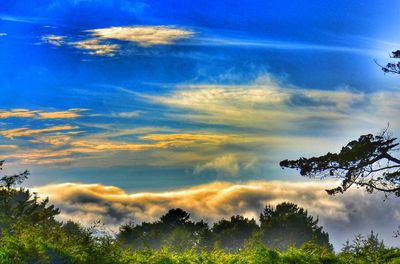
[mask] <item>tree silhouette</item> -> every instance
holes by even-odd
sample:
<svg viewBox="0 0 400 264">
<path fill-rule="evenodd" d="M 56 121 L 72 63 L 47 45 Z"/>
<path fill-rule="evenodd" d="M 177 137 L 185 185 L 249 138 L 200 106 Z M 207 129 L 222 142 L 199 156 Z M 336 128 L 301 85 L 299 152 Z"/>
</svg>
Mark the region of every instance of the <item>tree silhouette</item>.
<svg viewBox="0 0 400 264">
<path fill-rule="evenodd" d="M 389 73 L 400 74 L 400 62 L 396 63 L 386 63 L 388 64 L 384 66 L 380 65 L 376 60 L 375 62 L 376 64 L 381 67 L 382 71 L 385 73 Z M 398 51 L 393 51 L 392 54 L 391 58 L 399 59 L 400 57 L 400 50 L 396 50 Z"/>
<path fill-rule="evenodd" d="M 322 227 L 318 226 L 318 219 L 315 219 L 307 214 L 309 213 L 295 204 L 286 202 L 277 205 L 276 208 L 270 206 L 266 206 L 263 212 L 260 216 L 261 230 L 261 239 L 265 246 L 269 248 L 284 250 L 291 246 L 300 247 L 304 242 L 313 241 L 318 245 L 325 246 L 330 249 L 332 247 L 329 243 L 329 237 L 326 232 L 322 231 Z"/>
<path fill-rule="evenodd" d="M 18 174 L 12 175 L 6 175 L 0 178 L 0 187 L 4 187 L 9 190 L 10 189 L 16 185 L 21 183 L 28 178 L 29 174 L 30 173 L 26 170 L 23 172 Z M 4 160 L 0 160 L 0 170 L 2 170 L 2 167 L 4 163 Z"/>
<path fill-rule="evenodd" d="M 386 194 L 392 193 L 400 197 L 400 160 L 395 156 L 399 143 L 396 142 L 396 138 L 390 136 L 386 130 L 379 135 L 375 136 L 369 134 L 360 136 L 358 140 L 353 140 L 341 149 L 340 153 L 329 153 L 319 157 L 305 158 L 303 157 L 297 160 L 284 160 L 279 163 L 282 168 L 292 168 L 299 169 L 302 176 L 323 178 L 326 177 L 334 177 L 342 180 L 341 185 L 333 189 L 326 190 L 328 194 L 333 195 L 333 194 L 342 193 L 354 185 L 366 188 L 367 192 L 380 191 Z"/>
<path fill-rule="evenodd" d="M 214 224 L 211 230 L 213 234 L 214 240 L 218 246 L 226 250 L 231 251 L 236 251 L 240 249 L 244 248 L 245 241 L 251 237 L 259 228 L 254 219 L 249 219 L 239 215 L 231 217 L 229 221 L 224 219 L 219 221 Z"/>
</svg>

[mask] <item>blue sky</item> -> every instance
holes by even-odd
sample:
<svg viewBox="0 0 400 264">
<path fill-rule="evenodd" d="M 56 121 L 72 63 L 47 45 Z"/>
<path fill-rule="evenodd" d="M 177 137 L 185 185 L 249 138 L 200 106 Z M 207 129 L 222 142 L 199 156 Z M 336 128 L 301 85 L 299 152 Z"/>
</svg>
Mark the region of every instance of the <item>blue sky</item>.
<svg viewBox="0 0 400 264">
<path fill-rule="evenodd" d="M 20 1 L 0 1 L 0 106 L 0 155 L 7 160 L 7 172 L 28 169 L 33 173 L 27 184 L 53 193 L 49 188 L 67 183 L 89 186 L 113 186 L 126 193 L 175 191 L 181 188 L 214 188 L 214 183 L 255 185 L 272 181 L 308 183 L 294 172 L 282 171 L 278 165 L 281 159 L 315 155 L 337 150 L 344 144 L 362 134 L 378 132 L 388 124 L 395 135 L 400 127 L 398 121 L 400 90 L 399 77 L 382 74 L 374 59 L 384 64 L 388 61 L 390 52 L 398 48 L 399 38 L 396 23 L 400 6 L 398 1 L 161 1 L 96 0 Z"/>
</svg>

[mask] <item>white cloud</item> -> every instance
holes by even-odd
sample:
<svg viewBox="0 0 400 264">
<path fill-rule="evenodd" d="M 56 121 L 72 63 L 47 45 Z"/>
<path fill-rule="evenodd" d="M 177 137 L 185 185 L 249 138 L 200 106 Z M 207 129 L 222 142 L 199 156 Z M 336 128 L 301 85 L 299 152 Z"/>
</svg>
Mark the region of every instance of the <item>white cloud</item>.
<svg viewBox="0 0 400 264">
<path fill-rule="evenodd" d="M 113 116 L 123 118 L 131 118 L 140 116 L 143 112 L 141 111 L 131 111 L 129 112 L 122 112 L 114 113 Z"/>
<path fill-rule="evenodd" d="M 197 173 L 199 173 L 205 170 L 214 170 L 222 174 L 227 174 L 231 176 L 235 176 L 239 173 L 240 169 L 240 168 L 237 157 L 233 154 L 224 154 L 226 155 L 219 156 L 217 157 L 213 160 L 201 165 L 196 166 L 195 171 Z"/>
<path fill-rule="evenodd" d="M 65 40 L 66 37 L 65 36 L 55 35 L 44 35 L 46 36 L 42 36 L 41 40 L 48 43 L 56 46 L 60 46 L 66 43 Z"/>
</svg>

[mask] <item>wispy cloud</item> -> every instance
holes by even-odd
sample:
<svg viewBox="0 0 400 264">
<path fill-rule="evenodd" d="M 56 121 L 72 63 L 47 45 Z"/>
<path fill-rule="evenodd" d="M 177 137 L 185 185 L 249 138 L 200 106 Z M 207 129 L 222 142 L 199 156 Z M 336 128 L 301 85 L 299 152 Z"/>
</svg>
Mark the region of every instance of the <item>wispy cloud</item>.
<svg viewBox="0 0 400 264">
<path fill-rule="evenodd" d="M 273 49 L 282 50 L 301 50 L 324 51 L 337 52 L 356 53 L 365 55 L 378 54 L 379 50 L 370 49 L 356 46 L 342 46 L 326 44 L 319 44 L 303 42 L 295 41 L 286 41 L 270 39 L 258 39 L 244 38 L 224 37 L 220 37 L 200 37 L 195 40 L 198 42 L 193 42 L 193 45 L 220 46 L 252 47 L 257 48 Z"/>
<path fill-rule="evenodd" d="M 112 116 L 123 118 L 132 118 L 140 116 L 143 112 L 141 111 L 131 111 L 129 112 L 121 112 L 113 113 Z"/>
<path fill-rule="evenodd" d="M 74 42 L 72 42 L 68 43 L 78 49 L 87 50 L 89 51 L 88 54 L 95 55 L 109 56 L 113 56 L 118 48 L 119 50 L 119 45 L 115 44 L 102 43 L 100 39 L 93 38 L 95 39 L 90 39 Z"/>
<path fill-rule="evenodd" d="M 307 209 L 309 213 L 319 218 L 320 222 L 330 234 L 334 244 L 338 247 L 347 239 L 352 239 L 354 233 L 368 233 L 371 228 L 383 235 L 390 237 L 397 224 L 388 225 L 388 223 L 398 223 L 400 212 L 399 204 L 394 200 L 383 202 L 381 196 L 370 195 L 360 190 L 353 190 L 344 195 L 333 197 L 327 195 L 324 189 L 333 186 L 335 182 L 279 182 L 257 181 L 252 182 L 236 183 L 216 182 L 188 188 L 162 192 L 128 193 L 117 187 L 98 184 L 86 184 L 70 183 L 39 186 L 35 188 L 43 197 L 49 196 L 52 203 L 61 208 L 61 220 L 72 219 L 88 225 L 95 219 L 100 218 L 105 223 L 115 227 L 125 222 L 133 220 L 137 223 L 143 221 L 152 221 L 164 214 L 168 209 L 178 207 L 191 212 L 194 219 L 203 219 L 212 222 L 238 214 L 257 219 L 259 214 L 266 204 L 276 205 L 285 201 L 293 202 Z M 364 213 L 372 211 L 377 213 L 373 214 Z"/>
<path fill-rule="evenodd" d="M 395 112 L 400 109 L 394 101 L 400 96 L 399 92 L 376 92 L 372 93 L 358 92 L 347 88 L 334 90 L 315 90 L 295 87 L 283 84 L 267 74 L 261 76 L 252 83 L 237 85 L 203 84 L 182 85 L 178 86 L 170 92 L 163 95 L 152 95 L 136 93 L 132 93 L 135 97 L 139 97 L 148 102 L 167 106 L 171 111 L 165 113 L 165 117 L 207 124 L 229 125 L 235 127 L 252 128 L 278 132 L 279 130 L 294 131 L 301 129 L 305 131 L 307 126 L 309 132 L 313 132 L 313 122 L 318 121 L 320 128 L 328 128 L 335 124 L 338 128 L 352 124 L 359 124 L 363 127 L 379 124 L 385 117 L 385 122 L 392 121 L 397 127 Z M 120 90 L 130 93 L 127 89 Z M 179 112 L 175 109 L 185 110 Z"/>
<path fill-rule="evenodd" d="M 53 24 L 54 22 L 53 20 L 41 17 L 29 16 L 18 16 L 1 13 L 0 14 L 0 20 L 12 22 L 24 23 L 35 24 Z"/>
<path fill-rule="evenodd" d="M 0 135 L 1 135 L 7 138 L 11 138 L 29 136 L 41 134 L 50 132 L 59 131 L 64 131 L 79 128 L 75 126 L 65 125 L 59 125 L 57 126 L 53 126 L 39 129 L 19 128 L 4 130 L 0 131 Z"/>
<path fill-rule="evenodd" d="M 42 36 L 41 40 L 44 42 L 46 42 L 55 46 L 60 46 L 64 44 L 65 44 L 65 36 L 53 35 L 44 35 L 46 36 Z"/>
<path fill-rule="evenodd" d="M 65 111 L 50 111 L 36 110 L 22 109 L 0 110 L 0 119 L 13 118 L 11 117 L 24 118 L 47 119 L 67 119 L 76 118 L 81 116 L 80 112 L 84 112 L 88 109 L 77 108 L 73 108 Z"/>
<path fill-rule="evenodd" d="M 214 170 L 218 172 L 218 173 L 227 174 L 231 176 L 235 176 L 239 173 L 240 169 L 237 157 L 233 154 L 226 154 L 221 156 L 217 157 L 213 160 L 201 165 L 197 165 L 195 169 L 195 173 L 199 173 L 205 170 Z"/>
<path fill-rule="evenodd" d="M 144 133 L 148 130 L 132 131 L 125 131 L 111 133 L 93 132 L 82 136 L 81 131 L 75 130 L 80 127 L 67 125 L 56 126 L 37 129 L 19 128 L 0 131 L 0 135 L 9 139 L 14 139 L 20 137 L 26 137 L 30 145 L 29 150 L 17 149 L 11 151 L 3 155 L 7 159 L 18 159 L 21 163 L 28 164 L 41 164 L 46 161 L 46 164 L 68 162 L 73 161 L 79 163 L 86 158 L 99 159 L 103 158 L 106 153 L 108 156 L 124 152 L 126 157 L 129 153 L 151 151 L 157 152 L 161 150 L 185 150 L 186 157 L 179 157 L 173 154 L 169 155 L 171 164 L 182 162 L 182 159 L 193 159 L 192 155 L 187 152 L 196 148 L 199 149 L 214 148 L 228 143 L 232 144 L 244 141 L 235 135 L 203 134 L 155 134 L 139 135 L 131 139 L 136 138 L 135 142 L 124 140 L 116 140 L 111 138 L 129 134 L 133 134 L 139 132 Z M 146 164 L 157 164 L 156 159 L 150 158 L 151 154 L 147 153 L 144 158 L 148 158 Z M 194 161 L 199 162 L 204 162 L 204 158 L 199 154 Z M 130 164 L 132 164 L 132 161 L 121 159 Z M 114 162 L 120 162 L 114 159 Z"/>
<path fill-rule="evenodd" d="M 0 144 L 0 150 L 9 149 L 16 149 L 19 147 L 16 145 L 10 145 Z"/>
</svg>

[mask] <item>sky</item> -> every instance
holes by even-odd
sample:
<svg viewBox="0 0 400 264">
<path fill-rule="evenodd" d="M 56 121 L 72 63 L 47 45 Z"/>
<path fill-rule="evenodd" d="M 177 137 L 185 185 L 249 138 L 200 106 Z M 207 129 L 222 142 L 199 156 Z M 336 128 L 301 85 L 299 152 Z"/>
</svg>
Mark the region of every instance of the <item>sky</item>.
<svg viewBox="0 0 400 264">
<path fill-rule="evenodd" d="M 341 146 L 363 134 L 377 133 L 388 126 L 393 135 L 400 135 L 399 113 L 400 81 L 398 76 L 383 73 L 374 61 L 384 64 L 390 61 L 390 52 L 398 49 L 399 37 L 396 23 L 400 9 L 399 1 L 226 1 L 30 0 L 0 0 L 0 156 L 6 160 L 5 173 L 11 173 L 27 169 L 32 173 L 25 185 L 48 197 L 63 211 L 61 219 L 78 219 L 88 224 L 99 218 L 108 224 L 116 226 L 132 219 L 149 221 L 163 214 L 168 207 L 180 207 L 191 212 L 195 218 L 212 221 L 238 213 L 257 218 L 264 205 L 288 201 L 297 203 L 319 218 L 336 248 L 357 233 L 367 234 L 372 228 L 391 245 L 400 244 L 392 235 L 400 220 L 400 207 L 395 199 L 383 201 L 381 195 L 371 195 L 356 189 L 340 196 L 330 197 L 323 190 L 336 182 L 304 179 L 295 171 L 281 170 L 279 160 L 319 155 L 340 150 Z"/>
</svg>

